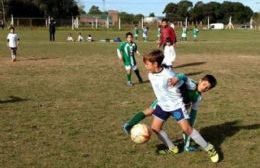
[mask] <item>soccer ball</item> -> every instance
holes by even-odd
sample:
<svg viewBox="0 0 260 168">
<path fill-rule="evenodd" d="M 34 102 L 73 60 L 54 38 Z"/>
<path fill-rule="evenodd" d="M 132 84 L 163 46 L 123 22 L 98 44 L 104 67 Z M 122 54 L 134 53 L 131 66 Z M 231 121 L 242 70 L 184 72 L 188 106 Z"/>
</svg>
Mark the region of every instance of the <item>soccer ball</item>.
<svg viewBox="0 0 260 168">
<path fill-rule="evenodd" d="M 151 132 L 152 133 L 150 128 L 147 125 L 143 124 L 137 124 L 131 129 L 130 134 L 131 132 L 131 137 L 132 141 L 138 144 L 141 144 L 147 142 L 150 138 L 151 136 Z"/>
</svg>

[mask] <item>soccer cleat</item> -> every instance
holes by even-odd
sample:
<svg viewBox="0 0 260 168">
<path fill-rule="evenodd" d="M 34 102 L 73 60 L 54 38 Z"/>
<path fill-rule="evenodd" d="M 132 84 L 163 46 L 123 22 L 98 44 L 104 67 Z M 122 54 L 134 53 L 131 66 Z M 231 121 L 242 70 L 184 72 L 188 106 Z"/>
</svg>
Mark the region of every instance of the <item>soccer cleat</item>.
<svg viewBox="0 0 260 168">
<path fill-rule="evenodd" d="M 207 152 L 210 157 L 211 161 L 215 163 L 217 163 L 219 160 L 219 156 L 217 152 L 212 144 L 208 144 L 207 148 Z"/>
<path fill-rule="evenodd" d="M 128 123 L 126 122 L 123 126 L 123 130 L 125 133 L 125 134 L 129 135 L 130 133 L 131 128 L 130 128 Z"/>
<path fill-rule="evenodd" d="M 127 85 L 130 87 L 134 86 L 132 85 L 134 84 L 130 81 L 127 81 Z"/>
<path fill-rule="evenodd" d="M 174 148 L 169 149 L 159 150 L 158 153 L 159 155 L 163 155 L 170 154 L 174 155 L 180 152 L 179 151 L 179 150 L 177 146 L 172 147 Z"/>
</svg>

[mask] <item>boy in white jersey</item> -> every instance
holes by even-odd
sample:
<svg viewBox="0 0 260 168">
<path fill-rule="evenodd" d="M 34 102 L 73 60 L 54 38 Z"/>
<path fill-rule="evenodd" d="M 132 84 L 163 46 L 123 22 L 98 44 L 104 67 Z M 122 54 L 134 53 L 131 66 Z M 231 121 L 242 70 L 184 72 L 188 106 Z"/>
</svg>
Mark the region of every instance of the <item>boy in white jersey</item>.
<svg viewBox="0 0 260 168">
<path fill-rule="evenodd" d="M 163 150 L 159 151 L 160 154 L 164 154 L 169 153 L 175 154 L 179 152 L 178 147 L 174 145 L 167 135 L 165 131 L 162 130 L 163 125 L 166 120 L 171 116 L 176 120 L 178 124 L 182 129 L 182 131 L 195 141 L 202 148 L 207 151 L 210 157 L 212 162 L 219 162 L 219 156 L 216 151 L 213 145 L 205 141 L 204 139 L 197 130 L 191 127 L 187 119 L 189 118 L 185 108 L 179 88 L 182 83 L 178 83 L 173 87 L 168 86 L 168 80 L 174 77 L 175 73 L 169 69 L 167 69 L 162 67 L 162 62 L 164 58 L 163 52 L 160 50 L 154 50 L 148 54 L 143 57 L 143 61 L 145 65 L 145 67 L 149 72 L 148 77 L 150 81 L 157 99 L 158 101 L 155 110 L 153 114 L 154 118 L 151 127 L 152 129 L 169 149 L 167 150 Z"/>
<path fill-rule="evenodd" d="M 7 44 L 10 49 L 11 53 L 11 58 L 12 62 L 15 62 L 16 60 L 17 50 L 19 42 L 19 38 L 17 34 L 15 33 L 15 29 L 12 25 L 9 29 L 10 29 L 10 33 L 7 36 L 7 42 L 8 42 Z"/>
</svg>

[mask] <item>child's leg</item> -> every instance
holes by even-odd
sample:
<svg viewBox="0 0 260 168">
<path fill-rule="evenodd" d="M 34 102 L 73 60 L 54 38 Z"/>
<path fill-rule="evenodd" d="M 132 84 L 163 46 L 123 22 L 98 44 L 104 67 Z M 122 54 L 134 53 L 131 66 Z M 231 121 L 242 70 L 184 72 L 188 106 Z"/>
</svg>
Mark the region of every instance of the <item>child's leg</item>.
<svg viewBox="0 0 260 168">
<path fill-rule="evenodd" d="M 140 122 L 144 119 L 145 119 L 145 117 L 151 116 L 154 111 L 154 109 L 150 108 L 145 109 L 144 111 L 136 113 L 129 121 L 124 124 L 123 128 L 125 132 L 129 133 L 132 127 Z"/>
<path fill-rule="evenodd" d="M 155 110 L 155 109 L 157 105 L 157 101 L 158 103 L 157 99 L 153 101 L 149 108 L 145 109 L 143 112 L 139 112 L 134 115 L 134 117 L 124 124 L 123 128 L 126 133 L 129 134 L 130 131 L 133 126 L 137 124 L 141 121 L 146 117 L 151 116 Z"/>
<path fill-rule="evenodd" d="M 195 110 L 191 110 L 190 115 L 188 116 L 190 116 L 189 120 L 188 120 L 191 127 L 194 127 L 197 114 L 197 111 Z M 185 150 L 189 151 L 190 143 L 190 136 L 186 135 L 188 134 L 183 134 L 184 140 L 184 150 Z"/>
<path fill-rule="evenodd" d="M 164 121 L 156 117 L 153 120 L 151 127 L 153 131 L 157 134 L 158 138 L 170 149 L 174 148 L 175 147 L 171 140 L 169 138 L 166 132 L 162 130 L 162 127 L 164 123 Z"/>
<path fill-rule="evenodd" d="M 162 130 L 162 127 L 165 121 L 170 117 L 171 113 L 166 112 L 161 109 L 160 106 L 157 105 L 155 110 L 153 114 L 154 116 L 154 118 L 151 126 L 152 130 L 156 133 L 158 137 L 168 148 L 168 150 L 161 150 L 160 149 L 159 154 L 165 154 L 170 153 L 175 154 L 179 152 L 178 147 L 175 146 L 169 138 L 166 132 Z"/>
<path fill-rule="evenodd" d="M 142 84 L 143 80 L 141 76 L 140 73 L 140 72 L 136 65 L 135 66 L 134 64 L 133 69 L 140 83 L 141 82 Z"/>
<path fill-rule="evenodd" d="M 202 148 L 207 152 L 210 157 L 211 161 L 214 162 L 214 163 L 219 161 L 219 156 L 215 149 L 213 145 L 207 142 L 201 135 L 198 131 L 190 126 L 188 121 L 185 119 L 181 119 L 183 120 L 178 121 L 178 123 L 181 127 L 184 132 L 188 135 Z"/>
<path fill-rule="evenodd" d="M 129 65 L 125 65 L 126 74 L 127 80 L 127 85 L 132 86 L 131 77 L 131 66 Z"/>
</svg>

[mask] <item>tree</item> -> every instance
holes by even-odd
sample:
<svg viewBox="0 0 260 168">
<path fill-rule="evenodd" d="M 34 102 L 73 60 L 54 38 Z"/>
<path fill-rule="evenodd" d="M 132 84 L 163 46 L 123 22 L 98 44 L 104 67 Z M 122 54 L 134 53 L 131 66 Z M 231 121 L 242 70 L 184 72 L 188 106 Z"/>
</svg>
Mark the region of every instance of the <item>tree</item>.
<svg viewBox="0 0 260 168">
<path fill-rule="evenodd" d="M 155 17 L 155 14 L 153 12 L 149 14 L 149 17 Z"/>
<path fill-rule="evenodd" d="M 99 11 L 99 7 L 94 5 L 93 5 L 89 10 L 88 14 L 91 15 L 95 15 L 95 16 L 103 14 L 102 13 L 100 9 Z"/>
<path fill-rule="evenodd" d="M 57 18 L 61 18 L 74 16 L 79 15 L 79 8 L 77 2 L 74 0 L 18 0 L 5 0 L 6 10 L 7 16 L 9 16 L 12 14 L 17 17 L 38 17 L 51 16 Z"/>
</svg>

